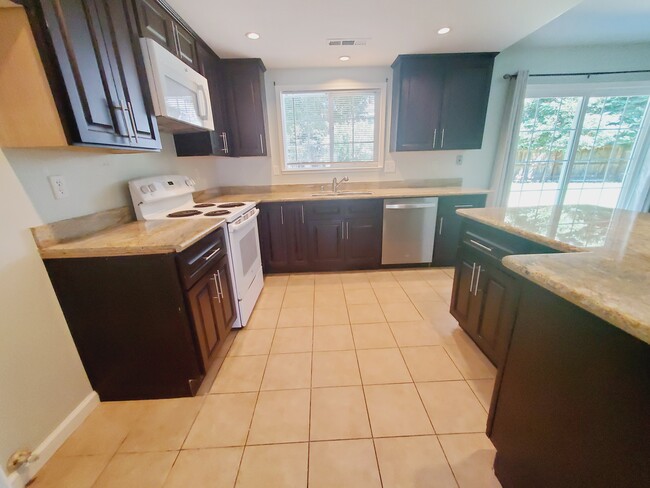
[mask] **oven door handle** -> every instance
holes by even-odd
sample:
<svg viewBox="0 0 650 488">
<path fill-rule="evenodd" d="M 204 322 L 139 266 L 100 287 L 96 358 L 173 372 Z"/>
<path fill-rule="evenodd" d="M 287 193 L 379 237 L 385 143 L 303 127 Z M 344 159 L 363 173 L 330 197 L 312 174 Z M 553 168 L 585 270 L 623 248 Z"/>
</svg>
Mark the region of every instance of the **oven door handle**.
<svg viewBox="0 0 650 488">
<path fill-rule="evenodd" d="M 246 220 L 239 224 L 229 224 L 228 227 L 229 232 L 237 232 L 242 230 L 257 222 L 256 218 L 259 213 L 259 209 L 255 207 L 254 213 Z"/>
</svg>

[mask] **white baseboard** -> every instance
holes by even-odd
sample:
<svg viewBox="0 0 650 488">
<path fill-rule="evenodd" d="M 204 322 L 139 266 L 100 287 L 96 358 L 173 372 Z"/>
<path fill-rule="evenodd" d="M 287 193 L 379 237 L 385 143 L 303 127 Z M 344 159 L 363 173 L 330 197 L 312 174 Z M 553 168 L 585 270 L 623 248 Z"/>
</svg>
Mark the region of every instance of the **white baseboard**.
<svg viewBox="0 0 650 488">
<path fill-rule="evenodd" d="M 10 474 L 8 478 L 10 488 L 24 488 L 27 484 L 47 462 L 71 434 L 75 431 L 94 409 L 99 403 L 99 397 L 94 391 L 82 400 L 76 407 L 47 437 L 33 452 L 39 457 L 37 460 L 22 467 L 15 472 Z"/>
</svg>

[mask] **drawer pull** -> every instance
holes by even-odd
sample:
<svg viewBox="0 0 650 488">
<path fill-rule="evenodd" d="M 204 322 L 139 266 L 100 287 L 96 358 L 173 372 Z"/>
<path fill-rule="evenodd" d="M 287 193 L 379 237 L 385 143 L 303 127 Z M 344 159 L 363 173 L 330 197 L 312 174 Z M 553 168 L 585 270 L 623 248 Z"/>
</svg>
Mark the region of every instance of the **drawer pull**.
<svg viewBox="0 0 650 488">
<path fill-rule="evenodd" d="M 480 278 L 482 270 L 482 266 L 480 264 L 478 267 L 478 272 L 476 277 L 476 281 L 473 294 L 475 296 L 477 295 Z"/>
<path fill-rule="evenodd" d="M 475 206 L 472 204 L 459 204 L 454 206 L 456 207 L 454 208 L 472 208 Z"/>
<path fill-rule="evenodd" d="M 475 245 L 488 252 L 492 252 L 493 250 L 493 249 L 475 240 L 471 239 L 470 238 L 470 243 L 474 244 Z"/>
<path fill-rule="evenodd" d="M 443 227 L 444 217 L 441 217 L 440 220 L 439 231 L 439 235 L 442 235 L 443 229 Z"/>
<path fill-rule="evenodd" d="M 472 275 L 470 283 L 469 291 L 471 295 L 473 288 L 474 280 L 476 268 L 476 263 L 473 263 L 472 271 Z"/>
<path fill-rule="evenodd" d="M 219 247 L 206 256 L 203 257 L 204 260 L 207 261 L 209 260 L 215 255 L 221 251 L 221 248 Z"/>
</svg>

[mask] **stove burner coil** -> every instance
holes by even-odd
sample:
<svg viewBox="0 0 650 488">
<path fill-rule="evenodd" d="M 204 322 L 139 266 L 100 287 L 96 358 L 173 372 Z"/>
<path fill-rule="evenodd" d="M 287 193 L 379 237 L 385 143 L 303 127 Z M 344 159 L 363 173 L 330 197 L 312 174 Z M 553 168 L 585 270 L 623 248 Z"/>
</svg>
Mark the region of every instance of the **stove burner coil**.
<svg viewBox="0 0 650 488">
<path fill-rule="evenodd" d="M 204 216 L 209 216 L 207 217 L 216 216 L 220 216 L 230 214 L 230 211 L 226 210 L 213 210 L 215 211 L 211 211 L 204 213 Z"/>
<path fill-rule="evenodd" d="M 224 203 L 217 206 L 220 208 L 229 208 L 240 207 L 245 205 L 245 203 L 237 202 L 233 202 L 231 203 Z"/>
<path fill-rule="evenodd" d="M 202 214 L 202 212 L 197 210 L 185 210 L 181 211 L 173 212 L 167 215 L 167 217 L 172 218 L 186 217 L 198 215 Z"/>
<path fill-rule="evenodd" d="M 194 205 L 194 208 L 203 208 L 212 207 L 216 205 L 213 203 L 200 203 Z"/>
</svg>

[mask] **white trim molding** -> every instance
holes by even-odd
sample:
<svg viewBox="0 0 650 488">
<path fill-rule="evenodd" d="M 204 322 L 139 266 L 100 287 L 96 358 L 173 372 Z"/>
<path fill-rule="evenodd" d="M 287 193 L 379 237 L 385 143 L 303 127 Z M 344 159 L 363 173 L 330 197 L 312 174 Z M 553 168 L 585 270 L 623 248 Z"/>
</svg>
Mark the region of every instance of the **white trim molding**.
<svg viewBox="0 0 650 488">
<path fill-rule="evenodd" d="M 47 462 L 71 434 L 77 429 L 96 407 L 99 403 L 99 398 L 96 392 L 93 391 L 82 400 L 75 408 L 45 439 L 41 444 L 34 449 L 33 453 L 38 456 L 37 460 L 22 467 L 16 471 L 8 475 L 9 488 L 24 488 L 27 484 Z"/>
</svg>

